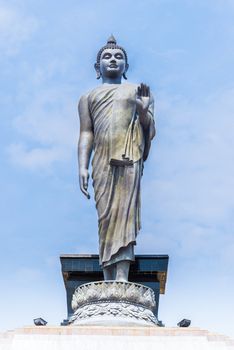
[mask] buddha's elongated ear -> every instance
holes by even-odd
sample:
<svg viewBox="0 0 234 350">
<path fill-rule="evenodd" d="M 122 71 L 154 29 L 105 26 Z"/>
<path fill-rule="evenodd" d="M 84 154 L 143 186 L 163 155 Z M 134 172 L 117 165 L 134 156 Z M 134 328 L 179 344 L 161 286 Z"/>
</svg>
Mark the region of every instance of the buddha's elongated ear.
<svg viewBox="0 0 234 350">
<path fill-rule="evenodd" d="M 100 67 L 98 63 L 96 63 L 95 62 L 94 67 L 96 71 L 96 78 L 99 79 L 101 78 Z"/>
<path fill-rule="evenodd" d="M 126 64 L 125 70 L 123 74 L 123 77 L 126 81 L 127 79 L 126 73 L 129 67 L 129 64 Z"/>
</svg>

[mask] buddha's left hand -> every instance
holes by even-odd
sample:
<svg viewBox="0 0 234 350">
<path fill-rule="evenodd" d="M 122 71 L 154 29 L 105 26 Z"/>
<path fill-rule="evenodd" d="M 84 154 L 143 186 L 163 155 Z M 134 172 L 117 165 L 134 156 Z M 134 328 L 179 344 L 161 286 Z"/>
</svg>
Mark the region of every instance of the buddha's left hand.
<svg viewBox="0 0 234 350">
<path fill-rule="evenodd" d="M 141 83 L 137 90 L 136 105 L 137 111 L 139 115 L 140 121 L 143 125 L 143 126 L 147 126 L 149 121 L 148 122 L 147 113 L 150 102 L 150 87 L 145 84 Z"/>
</svg>

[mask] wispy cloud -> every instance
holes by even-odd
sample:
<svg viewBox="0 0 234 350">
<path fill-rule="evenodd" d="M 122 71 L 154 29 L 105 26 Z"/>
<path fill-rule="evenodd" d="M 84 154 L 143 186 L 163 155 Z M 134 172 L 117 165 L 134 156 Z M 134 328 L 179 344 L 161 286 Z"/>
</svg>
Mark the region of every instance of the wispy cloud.
<svg viewBox="0 0 234 350">
<path fill-rule="evenodd" d="M 233 253 L 234 237 L 233 232 L 234 228 L 231 220 L 234 210 L 234 180 L 233 176 L 234 170 L 234 142 L 233 138 L 234 130 L 233 116 L 234 112 L 234 90 L 220 91 L 198 103 L 179 98 L 159 97 L 159 132 L 158 139 L 153 145 L 152 153 L 148 167 L 145 171 L 147 177 L 143 187 L 143 202 L 148 208 L 144 211 L 146 226 L 146 239 L 143 244 L 145 249 L 154 246 L 162 250 L 170 249 L 180 256 L 211 255 L 217 254 L 223 258 L 223 251 L 220 247 L 229 247 L 229 256 Z"/>
<path fill-rule="evenodd" d="M 29 149 L 22 143 L 16 144 L 11 144 L 8 148 L 7 152 L 9 156 L 11 161 L 16 165 L 18 165 L 29 170 L 36 170 L 40 169 L 41 170 L 51 171 L 51 166 L 56 162 L 60 162 L 65 160 L 68 158 L 66 153 L 63 149 L 54 147 L 50 147 L 46 148 L 41 147 Z"/>
<path fill-rule="evenodd" d="M 24 13 L 20 10 L 15 7 L 0 2 L 0 50 L 1 54 L 12 55 L 16 54 L 20 48 L 23 43 L 28 40 L 38 27 L 38 23 L 35 18 Z"/>
<path fill-rule="evenodd" d="M 13 143 L 7 147 L 7 152 L 11 162 L 31 170 L 42 169 L 49 169 L 56 162 L 61 162 L 69 160 L 76 146 L 77 138 L 77 132 L 78 126 L 76 105 L 65 89 L 58 90 L 54 89 L 48 89 L 39 93 L 35 96 L 22 114 L 14 119 L 13 124 L 18 133 L 22 138 L 23 142 Z"/>
</svg>

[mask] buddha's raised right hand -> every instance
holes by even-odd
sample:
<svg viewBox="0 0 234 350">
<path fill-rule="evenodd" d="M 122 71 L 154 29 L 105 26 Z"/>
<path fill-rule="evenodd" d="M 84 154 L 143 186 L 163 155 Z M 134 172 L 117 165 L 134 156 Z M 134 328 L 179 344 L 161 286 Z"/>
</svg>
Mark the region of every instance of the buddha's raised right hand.
<svg viewBox="0 0 234 350">
<path fill-rule="evenodd" d="M 81 190 L 84 195 L 89 199 L 90 199 L 90 195 L 87 190 L 88 188 L 89 174 L 87 169 L 80 169 L 79 179 L 80 187 Z"/>
<path fill-rule="evenodd" d="M 145 84 L 141 83 L 139 87 L 138 85 L 137 91 L 136 102 L 136 107 L 139 117 L 141 123 L 144 128 L 147 128 L 149 125 L 149 119 L 147 116 L 148 109 L 150 104 L 150 87 Z"/>
</svg>

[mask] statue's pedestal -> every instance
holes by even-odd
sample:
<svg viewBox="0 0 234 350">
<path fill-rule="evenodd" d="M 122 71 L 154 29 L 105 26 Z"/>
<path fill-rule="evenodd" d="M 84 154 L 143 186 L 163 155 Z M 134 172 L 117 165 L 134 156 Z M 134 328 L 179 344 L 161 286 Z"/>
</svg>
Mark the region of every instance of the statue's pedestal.
<svg viewBox="0 0 234 350">
<path fill-rule="evenodd" d="M 118 281 L 99 281 L 81 285 L 76 289 L 72 299 L 72 307 L 74 311 L 73 315 L 69 320 L 69 324 L 80 325 L 107 325 L 130 326 L 154 326 L 158 324 L 157 318 L 155 317 L 154 312 L 156 306 L 154 293 L 152 289 L 142 285 L 134 283 Z"/>
<path fill-rule="evenodd" d="M 168 255 L 135 255 L 135 262 L 130 267 L 129 278 L 129 282 L 132 282 L 137 287 L 133 288 L 135 293 L 139 290 L 138 285 L 144 286 L 142 290 L 146 291 L 148 287 L 154 294 L 154 306 L 153 311 L 140 302 L 139 305 L 134 300 L 130 300 L 128 296 L 129 292 L 125 295 L 125 299 L 121 299 L 120 287 L 115 291 L 120 297 L 120 302 L 116 303 L 116 298 L 112 292 L 112 299 L 103 300 L 103 304 L 101 304 L 92 300 L 92 309 L 99 314 L 104 311 L 103 318 L 104 321 L 104 314 L 107 321 L 108 319 L 107 326 L 110 319 L 109 311 L 112 310 L 113 314 L 116 313 L 123 314 L 126 308 L 134 314 L 142 308 L 146 308 L 145 312 L 142 311 L 142 314 L 146 314 L 148 309 L 154 313 L 154 320 L 158 318 L 159 296 L 165 293 L 165 288 L 167 276 L 168 261 L 169 259 Z M 62 254 L 60 257 L 63 278 L 66 290 L 67 302 L 67 319 L 61 324 L 64 325 L 68 324 L 74 313 L 74 307 L 72 310 L 72 299 L 76 290 L 83 285 L 89 283 L 100 283 L 103 279 L 103 273 L 99 263 L 99 255 Z M 91 306 L 82 306 L 83 315 L 87 309 L 90 313 Z M 89 293 L 95 292 L 96 297 L 99 298 L 97 292 L 98 287 L 93 292 L 92 288 L 88 288 Z M 118 319 L 115 316 L 111 321 L 112 323 Z M 131 322 L 135 322 L 134 317 L 131 317 Z M 155 324 L 155 321 L 150 321 L 150 324 Z M 112 305 L 107 306 L 111 300 Z M 126 320 L 126 316 L 124 316 L 124 323 Z M 145 325 L 145 320 L 141 322 Z M 87 316 L 87 318 L 85 322 L 89 321 Z M 95 320 L 92 316 L 92 322 Z M 76 314 L 78 316 L 78 310 Z M 140 299 L 139 295 L 138 302 Z"/>
</svg>

